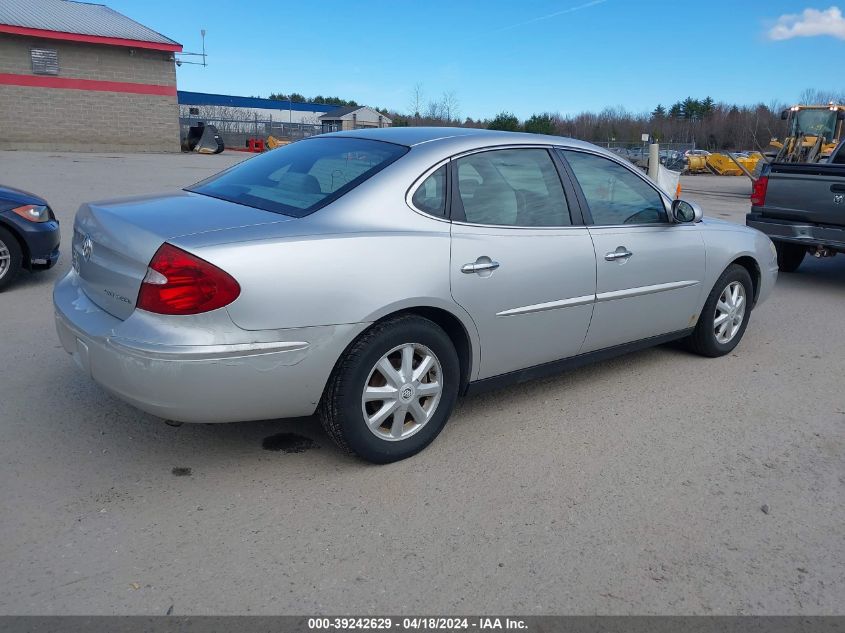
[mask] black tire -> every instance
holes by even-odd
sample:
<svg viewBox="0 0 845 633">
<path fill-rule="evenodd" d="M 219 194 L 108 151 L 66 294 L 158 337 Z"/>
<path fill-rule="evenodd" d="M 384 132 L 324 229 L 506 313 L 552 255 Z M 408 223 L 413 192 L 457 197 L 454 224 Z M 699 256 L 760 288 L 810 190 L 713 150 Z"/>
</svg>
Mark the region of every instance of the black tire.
<svg viewBox="0 0 845 633">
<path fill-rule="evenodd" d="M 450 416 L 457 398 L 460 381 L 460 365 L 454 345 L 446 333 L 432 321 L 416 315 L 402 315 L 376 324 L 357 338 L 348 348 L 335 367 L 324 392 L 318 411 L 323 427 L 331 439 L 344 451 L 351 452 L 368 461 L 381 464 L 405 459 L 421 451 L 437 437 Z M 426 347 L 433 353 L 440 365 L 442 372 L 438 379 L 442 384 L 440 399 L 429 420 L 408 438 L 391 441 L 378 437 L 367 425 L 362 408 L 362 395 L 371 373 L 382 357 L 395 348 L 409 343 Z"/>
<path fill-rule="evenodd" d="M 777 261 L 780 271 L 787 273 L 795 272 L 799 267 L 803 261 L 807 251 L 806 247 L 788 242 L 776 241 L 775 244 L 777 252 Z"/>
<path fill-rule="evenodd" d="M 8 253 L 9 258 L 5 265 L 0 261 L 0 292 L 11 285 L 22 268 L 22 251 L 20 245 L 14 235 L 4 228 L 0 226 L 0 255 Z"/>
<path fill-rule="evenodd" d="M 688 339 L 689 348 L 695 353 L 709 357 L 718 357 L 728 354 L 738 345 L 744 334 L 750 319 L 754 293 L 751 277 L 745 268 L 736 264 L 732 264 L 721 275 L 708 296 L 694 331 Z M 716 308 L 723 291 L 733 282 L 741 283 L 745 292 L 745 311 L 739 328 L 732 339 L 724 343 L 720 342 L 717 338 L 715 330 Z"/>
</svg>

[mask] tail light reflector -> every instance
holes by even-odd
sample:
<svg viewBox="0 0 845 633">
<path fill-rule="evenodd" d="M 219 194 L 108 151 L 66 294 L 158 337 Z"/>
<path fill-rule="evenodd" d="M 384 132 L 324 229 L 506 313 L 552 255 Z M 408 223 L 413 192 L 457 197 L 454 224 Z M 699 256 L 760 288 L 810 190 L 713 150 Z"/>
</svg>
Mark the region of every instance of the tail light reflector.
<svg viewBox="0 0 845 633">
<path fill-rule="evenodd" d="M 240 295 L 240 287 L 234 278 L 224 271 L 210 263 L 170 244 L 164 243 L 156 252 L 149 264 L 148 270 L 140 289 L 136 307 L 151 312 L 170 315 L 189 315 L 203 313 L 223 307 L 234 301 Z"/>
<path fill-rule="evenodd" d="M 766 197 L 768 181 L 768 176 L 761 176 L 754 182 L 751 197 L 751 204 L 754 206 L 764 206 Z"/>
</svg>

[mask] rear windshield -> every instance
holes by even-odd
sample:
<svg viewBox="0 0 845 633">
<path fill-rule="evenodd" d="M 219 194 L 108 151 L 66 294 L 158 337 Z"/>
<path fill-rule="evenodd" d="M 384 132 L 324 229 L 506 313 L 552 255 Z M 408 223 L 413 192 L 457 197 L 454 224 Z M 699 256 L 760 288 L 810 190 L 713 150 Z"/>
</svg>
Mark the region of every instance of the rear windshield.
<svg viewBox="0 0 845 633">
<path fill-rule="evenodd" d="M 329 137 L 305 140 L 288 145 L 258 156 L 188 188 L 190 191 L 241 204 L 294 217 L 303 217 L 343 195 L 406 153 L 409 148 L 391 143 L 353 138 L 336 138 Z"/>
</svg>

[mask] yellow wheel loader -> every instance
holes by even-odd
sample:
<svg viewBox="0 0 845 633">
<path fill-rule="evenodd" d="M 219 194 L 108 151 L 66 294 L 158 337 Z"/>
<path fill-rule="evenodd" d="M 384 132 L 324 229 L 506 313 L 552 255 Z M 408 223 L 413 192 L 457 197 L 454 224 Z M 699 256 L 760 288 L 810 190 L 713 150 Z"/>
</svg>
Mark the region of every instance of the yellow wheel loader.
<svg viewBox="0 0 845 633">
<path fill-rule="evenodd" d="M 815 163 L 827 160 L 843 136 L 843 121 L 845 121 L 845 105 L 830 103 L 826 105 L 796 105 L 782 112 L 781 118 L 787 121 L 787 135 L 782 142 L 774 138 L 765 152 L 766 157 L 772 162 L 799 163 Z"/>
</svg>

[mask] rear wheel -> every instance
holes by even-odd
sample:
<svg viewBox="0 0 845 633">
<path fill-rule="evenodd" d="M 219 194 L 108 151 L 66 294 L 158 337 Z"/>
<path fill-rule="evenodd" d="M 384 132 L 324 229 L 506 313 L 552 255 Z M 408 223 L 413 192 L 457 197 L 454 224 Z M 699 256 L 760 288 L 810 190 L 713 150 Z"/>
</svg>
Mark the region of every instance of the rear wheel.
<svg viewBox="0 0 845 633">
<path fill-rule="evenodd" d="M 375 325 L 353 343 L 335 368 L 324 393 L 318 414 L 326 432 L 339 447 L 374 463 L 387 463 L 407 458 L 419 452 L 435 439 L 450 416 L 458 394 L 460 365 L 454 346 L 446 333 L 432 321 L 415 315 L 404 315 Z"/>
<path fill-rule="evenodd" d="M 740 265 L 734 264 L 727 268 L 716 282 L 705 304 L 695 329 L 689 339 L 690 348 L 695 352 L 704 356 L 717 357 L 730 353 L 739 343 L 746 329 L 750 316 L 753 297 L 753 284 L 748 271 Z"/>
<path fill-rule="evenodd" d="M 19 273 L 22 266 L 22 252 L 19 244 L 14 236 L 5 229 L 0 226 L 0 292 L 12 283 Z"/>
<path fill-rule="evenodd" d="M 777 261 L 780 271 L 788 273 L 795 272 L 801 264 L 806 254 L 807 250 L 803 245 L 786 242 L 776 241 L 775 245 L 777 253 Z"/>
</svg>

